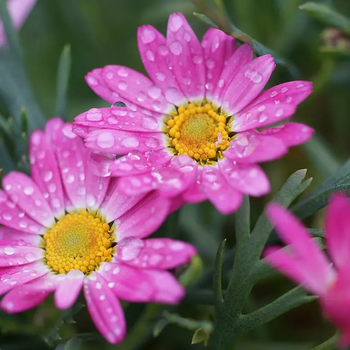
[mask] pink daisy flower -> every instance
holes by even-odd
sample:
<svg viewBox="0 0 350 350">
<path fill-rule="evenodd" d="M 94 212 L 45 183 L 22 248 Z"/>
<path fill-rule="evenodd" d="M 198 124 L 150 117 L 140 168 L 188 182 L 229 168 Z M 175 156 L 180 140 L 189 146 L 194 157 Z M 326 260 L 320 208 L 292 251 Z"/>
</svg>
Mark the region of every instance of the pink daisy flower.
<svg viewBox="0 0 350 350">
<path fill-rule="evenodd" d="M 20 29 L 34 6 L 37 0 L 8 0 L 7 3 L 8 10 L 12 20 L 13 24 L 16 29 Z M 7 42 L 5 33 L 1 19 L 0 21 L 0 47 Z"/>
<path fill-rule="evenodd" d="M 195 253 L 195 248 L 186 243 L 166 238 L 143 239 L 159 227 L 174 206 L 171 201 L 158 196 L 155 192 L 132 197 L 121 194 L 116 190 L 118 180 L 98 177 L 88 170 L 86 160 L 90 156 L 81 139 L 71 132 L 71 124 L 65 124 L 59 119 L 53 119 L 47 123 L 45 132 L 35 131 L 30 138 L 30 154 L 32 178 L 20 172 L 10 172 L 3 180 L 4 190 L 0 190 L 0 252 L 0 294 L 6 294 L 0 304 L 1 308 L 10 313 L 20 312 L 38 305 L 53 291 L 56 306 L 60 309 L 71 308 L 83 287 L 88 309 L 97 328 L 109 343 L 118 343 L 124 338 L 126 331 L 125 319 L 119 299 L 135 302 L 177 303 L 184 296 L 184 290 L 171 273 L 164 271 L 188 262 Z"/>
<path fill-rule="evenodd" d="M 325 315 L 329 319 L 338 327 L 342 334 L 340 341 L 340 346 L 346 346 L 350 344 L 350 279 L 349 275 L 350 257 L 350 202 L 345 194 L 339 193 L 332 196 L 326 211 L 325 222 L 326 242 L 329 255 L 332 260 L 332 265 L 325 253 L 324 254 L 302 223 L 284 208 L 276 204 L 270 204 L 267 209 L 267 215 L 276 227 L 276 231 L 287 246 L 284 250 L 277 247 L 268 248 L 265 253 L 267 262 L 296 282 L 303 285 L 308 291 L 319 296 L 321 306 Z"/>
<path fill-rule="evenodd" d="M 209 29 L 200 43 L 183 15 L 177 13 L 170 16 L 166 38 L 151 26 L 141 26 L 138 31 L 138 44 L 141 57 L 149 78 L 127 67 L 110 65 L 87 74 L 86 81 L 95 93 L 113 105 L 109 108 L 94 108 L 75 117 L 74 132 L 85 139 L 86 146 L 95 151 L 111 155 L 107 174 L 123 177 L 120 182 L 122 192 L 132 195 L 156 189 L 163 195 L 169 197 L 181 194 L 185 200 L 194 203 L 209 199 L 221 213 L 231 213 L 239 207 L 244 194 L 260 197 L 270 191 L 269 182 L 264 172 L 256 163 L 273 160 L 286 154 L 289 147 L 306 142 L 311 136 L 314 130 L 302 124 L 287 122 L 280 126 L 262 130 L 260 128 L 290 118 L 294 113 L 297 105 L 311 93 L 312 83 L 303 81 L 295 81 L 279 85 L 261 93 L 275 67 L 272 56 L 266 55 L 253 59 L 253 51 L 247 43 L 237 49 L 233 38 L 216 29 Z M 115 154 L 126 156 L 113 161 Z"/>
</svg>

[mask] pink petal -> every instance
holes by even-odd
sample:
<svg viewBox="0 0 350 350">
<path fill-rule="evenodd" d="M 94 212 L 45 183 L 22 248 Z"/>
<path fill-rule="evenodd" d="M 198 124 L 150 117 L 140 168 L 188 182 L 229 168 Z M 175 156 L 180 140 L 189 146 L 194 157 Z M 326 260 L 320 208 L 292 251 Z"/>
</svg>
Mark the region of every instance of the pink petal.
<svg viewBox="0 0 350 350">
<path fill-rule="evenodd" d="M 297 105 L 307 98 L 312 91 L 312 82 L 302 81 L 293 81 L 285 83 L 273 87 L 265 91 L 258 96 L 247 108 L 255 105 L 261 102 L 270 103 L 289 103 L 295 105 Z"/>
<path fill-rule="evenodd" d="M 105 198 L 110 182 L 110 177 L 103 177 L 95 175 L 92 169 L 90 159 L 91 161 L 91 151 L 86 149 L 84 161 L 85 175 L 85 183 L 86 191 L 85 200 L 87 208 L 93 211 L 98 209 Z"/>
<path fill-rule="evenodd" d="M 233 212 L 237 210 L 241 203 L 243 198 L 243 195 L 241 191 L 234 188 L 228 184 L 218 168 L 209 166 L 211 167 L 204 167 L 202 170 L 202 174 L 200 186 L 201 186 L 207 197 L 219 211 L 223 214 L 228 214 Z"/>
<path fill-rule="evenodd" d="M 40 225 L 29 217 L 12 202 L 4 191 L 0 190 L 0 223 L 3 225 L 14 229 L 32 234 L 39 234 L 43 233 L 45 229 Z"/>
<path fill-rule="evenodd" d="M 206 194 L 201 184 L 202 171 L 203 167 L 198 167 L 197 174 L 197 176 L 193 179 L 191 184 L 188 187 L 182 194 L 182 195 L 186 202 L 194 203 L 198 203 L 203 201 L 207 199 L 207 192 Z"/>
<path fill-rule="evenodd" d="M 205 93 L 205 68 L 203 60 L 203 55 L 202 48 L 195 34 L 183 15 L 180 13 L 175 13 L 169 16 L 167 32 L 167 43 L 170 53 L 171 63 L 173 71 L 179 86 L 185 96 L 192 101 L 197 100 L 201 101 L 204 97 Z M 176 96 L 179 91 L 171 91 L 169 89 L 164 93 L 170 103 L 176 103 L 176 99 L 172 95 Z"/>
<path fill-rule="evenodd" d="M 255 131 L 238 133 L 230 143 L 229 148 L 223 153 L 225 157 L 230 158 L 228 159 L 242 163 L 255 163 L 273 160 L 281 157 L 287 153 L 288 149 L 283 140 L 277 137 L 261 134 Z"/>
<path fill-rule="evenodd" d="M 85 143 L 87 147 L 96 150 L 100 152 L 116 154 L 126 154 L 133 150 L 137 150 L 141 152 L 145 152 L 151 150 L 155 151 L 163 149 L 167 147 L 165 137 L 162 133 L 135 133 L 113 130 L 102 130 L 94 130 L 86 136 Z"/>
<path fill-rule="evenodd" d="M 0 295 L 1 295 L 18 286 L 38 278 L 49 273 L 50 271 L 48 267 L 41 261 L 36 261 L 38 262 L 34 262 L 24 265 L 20 266 L 8 267 L 0 269 Z"/>
<path fill-rule="evenodd" d="M 52 147 L 54 142 L 47 140 L 47 131 L 45 135 L 41 130 L 36 130 L 31 134 L 29 145 L 29 150 L 31 166 L 31 174 L 32 178 L 43 194 L 50 206 L 52 211 L 56 218 L 60 218 L 64 213 L 64 196 L 59 169 Z"/>
<path fill-rule="evenodd" d="M 117 297 L 127 301 L 136 302 L 157 302 L 170 304 L 177 303 L 184 295 L 184 289 L 172 275 L 165 271 L 148 270 L 144 269 L 138 269 L 134 267 L 119 263 L 105 263 L 101 272 L 105 279 L 109 281 L 108 285 L 113 291 Z"/>
<path fill-rule="evenodd" d="M 123 177 L 120 181 L 120 190 L 129 195 L 135 195 L 141 192 L 145 193 L 155 189 L 159 190 L 161 194 L 167 197 L 173 197 L 178 195 L 185 190 L 186 190 L 196 176 L 198 165 L 190 157 L 183 155 L 178 155 L 180 156 L 173 157 L 169 163 L 160 167 L 155 168 L 152 172 L 127 177 Z"/>
<path fill-rule="evenodd" d="M 231 57 L 236 50 L 236 46 L 235 39 L 232 37 L 227 35 L 222 31 L 214 28 L 210 28 L 203 37 L 202 41 L 202 45 L 204 56 L 205 63 L 206 67 L 206 97 L 213 95 L 215 88 L 216 88 L 222 72 Z"/>
<path fill-rule="evenodd" d="M 270 186 L 269 181 L 266 175 L 262 169 L 258 165 L 252 164 L 236 164 L 232 161 L 228 159 L 224 159 L 219 162 L 219 168 L 221 172 L 226 180 L 232 187 L 241 192 L 255 197 L 259 197 L 266 194 L 270 191 Z"/>
<path fill-rule="evenodd" d="M 0 267 L 5 267 L 19 265 L 27 264 L 42 259 L 44 256 L 44 250 L 40 248 L 30 245 L 25 245 L 24 241 L 19 241 L 3 239 L 0 242 Z"/>
<path fill-rule="evenodd" d="M 75 117 L 75 124 L 81 126 L 89 126 L 93 128 L 110 129 L 126 131 L 145 132 L 162 132 L 163 124 L 161 120 L 160 121 L 161 115 L 154 113 L 143 114 L 138 111 L 135 112 L 130 110 L 125 107 L 112 107 L 110 108 L 94 108 Z"/>
<path fill-rule="evenodd" d="M 48 145 L 50 145 L 54 151 L 55 149 L 56 151 L 56 142 L 61 132 L 61 130 L 65 124 L 64 123 L 62 119 L 58 118 L 55 118 L 48 120 L 45 125 L 45 135 Z"/>
<path fill-rule="evenodd" d="M 249 104 L 261 91 L 264 87 L 269 79 L 273 70 L 274 70 L 275 66 L 273 59 L 270 55 L 265 55 L 257 58 L 242 67 L 229 84 L 223 98 L 223 108 L 231 114 L 236 114 Z"/>
<path fill-rule="evenodd" d="M 166 218 L 169 212 L 170 205 L 170 201 L 154 193 L 151 193 L 134 207 L 121 217 L 119 219 L 116 223 L 117 228 L 116 229 L 118 236 L 117 242 L 118 241 L 130 236 L 141 238 L 148 236 L 153 233 L 159 228 Z"/>
<path fill-rule="evenodd" d="M 214 101 L 220 105 L 221 105 L 224 95 L 233 78 L 237 75 L 241 68 L 247 64 L 252 61 L 253 54 L 253 50 L 251 48 L 249 44 L 245 43 L 239 47 L 230 58 L 225 66 L 215 87 L 215 91 L 213 95 L 214 97 Z"/>
<path fill-rule="evenodd" d="M 273 124 L 290 117 L 295 113 L 295 105 L 284 103 L 275 104 L 273 103 L 267 103 L 261 102 L 260 104 L 256 105 L 250 109 L 236 115 L 233 120 L 232 125 L 232 131 L 237 132 L 241 132 L 262 127 L 268 125 Z"/>
<path fill-rule="evenodd" d="M 34 307 L 44 301 L 55 288 L 54 276 L 48 274 L 35 280 L 17 287 L 16 287 L 6 294 L 2 300 L 0 305 L 3 310 L 9 313 L 17 313 L 25 311 Z"/>
<path fill-rule="evenodd" d="M 111 222 L 117 219 L 126 213 L 136 205 L 144 198 L 145 194 L 140 194 L 133 196 L 129 196 L 125 195 L 118 190 L 119 183 L 119 179 L 112 182 L 107 192 L 108 196 L 105 198 L 105 202 L 101 206 L 101 212 L 105 215 L 108 222 Z"/>
<path fill-rule="evenodd" d="M 7 5 L 10 16 L 14 26 L 16 29 L 20 29 L 34 6 L 37 0 L 8 0 Z M 5 32 L 3 26 L 2 21 L 0 21 L 0 46 L 4 45 L 7 42 Z"/>
<path fill-rule="evenodd" d="M 265 129 L 260 130 L 260 133 L 264 135 L 273 135 L 273 137 L 279 139 L 288 147 L 295 146 L 306 142 L 313 136 L 314 130 L 306 125 L 298 123 L 286 123 L 286 124 L 279 126 L 271 128 Z"/>
<path fill-rule="evenodd" d="M 291 252 L 286 251 L 277 247 L 270 247 L 264 252 L 265 259 L 268 263 L 285 275 L 308 290 L 313 294 L 322 295 L 326 292 L 326 282 L 324 276 L 312 269 L 312 268 L 304 256 L 300 256 L 293 251 Z"/>
<path fill-rule="evenodd" d="M 25 242 L 27 244 L 37 246 L 39 245 L 41 241 L 41 237 L 38 235 L 29 234 L 24 232 L 18 231 L 14 229 L 7 227 L 1 226 L 0 229 L 0 239 L 3 240 L 9 240 Z"/>
<path fill-rule="evenodd" d="M 103 99 L 112 104 L 119 101 L 124 103 L 127 101 L 125 101 L 115 92 L 108 87 L 104 80 L 102 76 L 103 69 L 101 68 L 97 68 L 88 73 L 85 77 L 85 79 L 90 88 L 99 96 Z"/>
<path fill-rule="evenodd" d="M 298 259 L 303 262 L 303 268 L 310 275 L 307 280 L 306 279 L 303 284 L 314 285 L 318 283 L 319 293 L 327 287 L 330 282 L 334 279 L 334 272 L 326 257 L 317 245 L 311 238 L 304 225 L 290 213 L 285 209 L 279 205 L 273 203 L 268 205 L 267 210 L 267 215 L 283 241 L 290 246 L 295 257 L 294 260 Z"/>
<path fill-rule="evenodd" d="M 151 301 L 156 292 L 151 279 L 143 270 L 117 262 L 112 263 L 105 263 L 101 265 L 99 272 L 108 282 L 108 286 L 118 298 L 132 302 L 147 302 Z M 101 286 L 97 285 L 98 289 Z"/>
<path fill-rule="evenodd" d="M 55 304 L 58 309 L 66 309 L 72 307 L 76 300 L 83 286 L 84 280 L 85 275 L 79 270 L 72 270 L 65 274 L 61 274 L 57 275 L 57 286 L 54 297 L 55 299 Z"/>
<path fill-rule="evenodd" d="M 168 304 L 175 304 L 179 303 L 182 298 L 184 297 L 185 293 L 184 289 L 176 279 L 173 275 L 166 271 L 144 270 L 144 273 L 151 277 L 154 287 L 156 290 L 156 294 L 152 298 L 151 302 L 163 303 Z"/>
<path fill-rule="evenodd" d="M 166 151 L 162 151 L 142 153 L 138 151 L 132 151 L 127 155 L 116 160 L 110 165 L 109 170 L 112 176 L 126 176 L 140 174 L 150 172 L 153 168 L 157 166 L 161 166 L 168 162 L 173 156 Z"/>
<path fill-rule="evenodd" d="M 128 265 L 139 268 L 154 269 L 171 269 L 189 262 L 191 257 L 196 254 L 196 249 L 190 244 L 180 241 L 164 238 L 157 238 L 142 240 L 138 238 L 130 237 L 118 242 L 117 249 L 116 259 Z"/>
<path fill-rule="evenodd" d="M 110 89 L 114 91 L 123 98 L 132 103 L 138 105 L 151 111 L 162 113 L 169 113 L 173 108 L 166 100 L 161 89 L 157 86 L 149 79 L 142 74 L 126 67 L 120 66 L 114 66 L 110 65 L 103 68 L 102 75 L 105 82 Z"/>
<path fill-rule="evenodd" d="M 13 202 L 29 216 L 43 226 L 50 227 L 54 222 L 54 216 L 48 204 L 44 198 L 40 190 L 30 177 L 22 173 L 13 171 L 4 177 L 3 182 L 3 186 Z"/>
<path fill-rule="evenodd" d="M 119 302 L 110 289 L 106 280 L 98 273 L 94 273 L 85 280 L 84 289 L 85 298 L 87 302 L 87 307 L 92 318 L 97 328 L 109 343 L 114 344 L 120 343 L 124 339 L 126 332 L 126 324 L 122 307 Z"/>
<path fill-rule="evenodd" d="M 348 197 L 342 193 L 337 193 L 332 196 L 326 211 L 325 223 L 327 246 L 332 259 L 337 267 L 339 268 L 343 267 L 346 262 L 350 261 L 350 202 Z"/>
<path fill-rule="evenodd" d="M 180 90 L 170 65 L 169 49 L 166 40 L 163 35 L 159 33 L 156 29 L 151 26 L 143 26 L 138 28 L 138 45 L 141 57 L 146 70 L 155 85 L 165 91 L 171 91 L 175 89 L 178 93 L 175 95 L 176 99 L 169 102 L 179 105 L 186 102 L 185 98 Z M 155 87 L 154 92 L 158 91 Z"/>
<path fill-rule="evenodd" d="M 86 189 L 85 184 L 85 171 L 84 167 L 85 153 L 85 149 L 82 140 L 72 132 L 72 124 L 66 123 L 60 132 L 56 143 L 57 147 L 56 151 L 56 155 L 58 159 L 59 166 L 63 183 L 67 197 L 74 206 L 78 210 L 86 207 L 85 200 Z"/>
</svg>

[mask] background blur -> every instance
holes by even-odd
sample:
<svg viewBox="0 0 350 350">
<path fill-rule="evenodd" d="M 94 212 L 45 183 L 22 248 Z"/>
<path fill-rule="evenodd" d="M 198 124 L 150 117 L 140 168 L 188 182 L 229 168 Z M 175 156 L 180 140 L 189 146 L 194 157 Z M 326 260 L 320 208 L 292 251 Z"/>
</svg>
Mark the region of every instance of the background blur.
<svg viewBox="0 0 350 350">
<path fill-rule="evenodd" d="M 226 0 L 225 5 L 232 21 L 237 27 L 290 61 L 297 69 L 292 77 L 285 67 L 277 66 L 268 86 L 297 79 L 314 81 L 314 93 L 299 107 L 293 120 L 305 123 L 316 129 L 318 136 L 314 142 L 302 147 L 295 147 L 284 159 L 263 165 L 272 183 L 272 194 L 261 199 L 251 199 L 252 219 L 254 223 L 266 203 L 281 186 L 292 172 L 302 168 L 308 168 L 308 176 L 315 178 L 311 188 L 317 186 L 343 162 L 350 156 L 350 55 L 333 54 L 320 52 L 318 48 L 324 44 L 323 33 L 326 27 L 312 19 L 297 7 L 305 1 L 295 0 Z M 70 121 L 78 114 L 92 107 L 107 106 L 105 102 L 95 95 L 85 83 L 84 76 L 89 70 L 109 64 L 126 65 L 136 70 L 144 72 L 138 52 L 136 39 L 137 27 L 143 24 L 151 24 L 165 34 L 168 15 L 173 12 L 183 12 L 200 38 L 208 27 L 193 16 L 194 6 L 189 0 L 39 0 L 19 33 L 26 68 L 35 97 L 47 118 L 53 117 L 55 112 L 57 66 L 60 54 L 65 44 L 71 44 L 72 66 L 69 84 L 67 117 Z M 78 333 L 95 332 L 85 307 L 77 305 L 76 310 L 64 314 L 55 310 L 51 299 L 34 310 L 15 316 L 0 313 L 0 329 L 4 333 L 0 338 L 0 350 L 34 349 L 38 350 L 56 348 L 58 333 L 64 340 Z M 125 305 L 130 336 L 118 349 L 170 350 L 203 349 L 203 344 L 190 345 L 194 331 L 178 325 L 167 325 L 156 339 L 152 334 L 154 326 L 162 317 L 163 310 L 199 321 L 212 321 L 212 306 L 196 305 L 190 296 L 177 308 L 154 307 L 152 316 L 138 322 L 145 309 L 145 304 Z M 297 350 L 309 349 L 332 335 L 334 331 L 322 318 L 315 302 L 296 309 L 253 332 L 246 335 L 241 341 L 239 350 Z M 171 216 L 158 234 L 171 236 L 188 240 L 197 246 L 204 262 L 204 275 L 195 283 L 208 290 L 211 286 L 210 272 L 219 242 L 226 236 L 230 247 L 234 244 L 233 216 L 220 216 L 208 203 L 195 206 L 187 206 Z M 280 276 L 256 287 L 246 309 L 253 310 L 272 300 L 292 286 Z M 350 0 L 335 0 L 323 2 L 331 4 L 344 15 L 350 17 Z M 83 344 L 82 349 L 112 349 L 103 341 L 98 343 L 94 340 Z M 309 227 L 321 227 L 321 213 L 308 222 Z M 0 113 L 8 117 L 7 109 L 0 105 Z M 178 219 L 179 227 L 173 226 Z M 77 323 L 71 323 L 71 316 Z"/>
</svg>

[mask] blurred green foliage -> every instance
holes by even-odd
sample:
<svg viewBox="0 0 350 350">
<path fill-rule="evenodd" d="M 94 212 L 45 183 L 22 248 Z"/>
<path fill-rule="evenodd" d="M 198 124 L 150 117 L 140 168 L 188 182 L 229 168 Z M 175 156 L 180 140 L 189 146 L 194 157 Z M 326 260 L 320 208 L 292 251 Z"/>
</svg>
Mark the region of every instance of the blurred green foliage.
<svg viewBox="0 0 350 350">
<path fill-rule="evenodd" d="M 39 0 L 20 33 L 20 41 L 25 66 L 35 98 L 47 118 L 53 117 L 57 110 L 64 110 L 57 103 L 57 72 L 60 56 L 65 45 L 69 44 L 72 60 L 67 107 L 65 114 L 66 120 L 71 120 L 79 113 L 92 107 L 106 106 L 105 102 L 95 95 L 85 83 L 84 76 L 89 70 L 109 64 L 126 65 L 136 70 L 144 72 L 138 52 L 136 39 L 137 27 L 143 24 L 151 24 L 165 34 L 168 15 L 173 12 L 183 12 L 200 38 L 208 27 L 192 15 L 194 11 L 201 12 L 188 0 Z M 305 2 L 299 0 L 225 0 L 224 4 L 231 20 L 235 26 L 256 40 L 275 51 L 296 67 L 292 74 L 282 65 L 277 67 L 268 85 L 273 85 L 297 78 L 314 81 L 314 93 L 298 109 L 293 121 L 301 121 L 315 128 L 318 134 L 318 142 L 302 147 L 296 147 L 283 159 L 263 165 L 272 183 L 272 194 L 263 198 L 251 200 L 251 221 L 255 222 L 267 201 L 275 194 L 291 173 L 300 168 L 308 168 L 307 176 L 315 178 L 311 189 L 322 183 L 326 176 L 349 157 L 350 151 L 350 56 L 318 49 L 324 45 L 322 33 L 328 26 L 311 18 L 298 7 Z M 184 350 L 192 348 L 203 349 L 204 344 L 190 345 L 195 332 L 192 326 L 197 319 L 199 327 L 212 321 L 213 305 L 197 305 L 190 292 L 181 305 L 177 307 L 131 304 L 125 306 L 130 335 L 118 349 L 127 350 Z M 95 349 L 98 345 L 101 350 L 116 348 L 108 345 L 98 337 L 90 341 L 90 333 L 95 331 L 85 307 L 73 316 L 75 323 L 56 310 L 50 299 L 36 309 L 14 316 L 0 313 L 0 327 L 3 333 L 0 339 L 0 350 L 38 349 L 51 349 L 53 343 L 58 344 L 57 336 L 68 339 L 77 334 L 85 333 L 81 338 L 72 338 L 69 343 L 62 342 L 58 349 L 70 349 L 78 344 L 84 349 Z M 171 216 L 157 234 L 184 239 L 196 245 L 203 260 L 203 273 L 193 286 L 210 290 L 212 284 L 212 273 L 217 247 L 223 238 L 228 238 L 226 246 L 232 247 L 235 241 L 233 216 L 223 216 L 217 213 L 209 203 L 203 203 L 196 206 L 188 205 L 178 213 Z M 291 311 L 268 324 L 248 333 L 238 344 L 237 350 L 298 350 L 309 349 L 333 335 L 334 331 L 323 319 L 315 302 Z M 277 275 L 266 281 L 261 282 L 255 287 L 245 307 L 246 312 L 256 310 L 288 290 L 291 285 L 285 278 Z M 26 170 L 26 158 L 16 159 L 16 155 L 27 153 L 17 136 L 18 145 L 9 144 L 13 154 L 4 153 L 4 143 L 0 145 L 1 162 L 8 164 L 7 171 L 17 166 L 20 160 L 20 168 Z M 12 113 L 4 103 L 0 100 L 0 118 L 1 142 L 14 143 L 5 135 L 15 129 L 20 138 L 23 134 L 20 125 L 6 122 Z M 329 0 L 317 2 L 331 5 L 344 15 L 350 18 L 350 0 Z M 153 335 L 155 325 L 165 318 L 169 321 L 155 339 Z M 320 214 L 308 220 L 309 227 L 321 228 Z M 190 318 L 193 323 L 189 327 L 177 317 Z M 225 289 L 228 277 L 226 273 L 222 276 Z M 172 228 L 177 220 L 179 225 L 176 231 Z M 223 268 L 230 266 L 224 259 Z M 59 85 L 65 84 L 64 79 Z"/>
</svg>

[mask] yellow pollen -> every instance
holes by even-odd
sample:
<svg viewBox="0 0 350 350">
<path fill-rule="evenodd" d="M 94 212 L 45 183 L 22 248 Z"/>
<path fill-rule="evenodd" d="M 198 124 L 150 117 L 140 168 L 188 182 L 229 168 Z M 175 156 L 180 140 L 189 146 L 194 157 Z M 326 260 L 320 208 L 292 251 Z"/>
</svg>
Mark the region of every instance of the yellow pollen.
<svg viewBox="0 0 350 350">
<path fill-rule="evenodd" d="M 200 105 L 191 104 L 180 106 L 175 114 L 165 120 L 164 132 L 168 137 L 168 145 L 174 154 L 186 154 L 202 165 L 209 164 L 213 164 L 224 156 L 221 154 L 228 148 L 231 139 L 230 135 L 231 131 L 229 126 L 230 118 L 224 113 L 210 103 L 205 102 Z"/>
<path fill-rule="evenodd" d="M 115 250 L 113 246 L 114 238 L 114 228 L 110 228 L 108 224 L 95 215 L 89 214 L 87 211 L 83 210 L 78 213 L 68 214 L 54 225 L 54 227 L 47 231 L 44 236 L 44 247 L 46 251 L 45 257 L 47 265 L 56 273 L 66 273 L 76 268 L 86 274 L 90 273 L 98 268 L 101 262 L 106 261 L 111 261 Z"/>
</svg>

